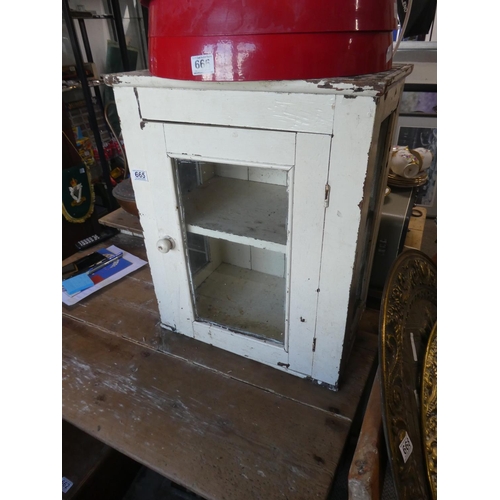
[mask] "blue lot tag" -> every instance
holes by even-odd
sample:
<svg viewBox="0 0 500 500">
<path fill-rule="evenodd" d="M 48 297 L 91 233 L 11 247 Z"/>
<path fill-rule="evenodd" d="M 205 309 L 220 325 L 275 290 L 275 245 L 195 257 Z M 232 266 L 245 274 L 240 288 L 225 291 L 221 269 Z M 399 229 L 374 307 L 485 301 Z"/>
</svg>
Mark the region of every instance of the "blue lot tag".
<svg viewBox="0 0 500 500">
<path fill-rule="evenodd" d="M 62 477 L 62 492 L 65 493 L 72 487 L 73 484 L 74 483 L 65 477 Z"/>
<path fill-rule="evenodd" d="M 84 274 L 77 275 L 62 282 L 62 286 L 69 295 L 73 295 L 93 286 L 94 282 L 91 279 L 87 274 L 83 273 Z"/>
</svg>

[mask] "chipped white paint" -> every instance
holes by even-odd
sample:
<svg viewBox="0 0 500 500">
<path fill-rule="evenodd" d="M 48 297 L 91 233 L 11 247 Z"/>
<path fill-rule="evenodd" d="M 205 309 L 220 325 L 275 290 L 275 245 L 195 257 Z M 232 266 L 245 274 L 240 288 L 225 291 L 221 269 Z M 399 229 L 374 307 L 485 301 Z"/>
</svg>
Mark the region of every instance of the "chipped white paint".
<svg viewBox="0 0 500 500">
<path fill-rule="evenodd" d="M 106 84 L 116 87 L 125 87 L 163 89 L 177 89 L 203 91 L 236 92 L 242 92 L 247 91 L 285 94 L 289 93 L 296 94 L 340 94 L 349 95 L 353 94 L 365 96 L 375 96 L 380 94 L 379 88 L 380 78 L 371 78 L 372 83 L 359 85 L 355 79 L 343 78 L 307 80 L 240 82 L 206 82 L 177 80 L 154 77 L 146 70 L 138 71 L 114 75 L 106 75 L 105 80 Z M 407 65 L 394 65 L 395 70 L 393 74 L 400 72 L 402 79 L 412 71 Z"/>
<path fill-rule="evenodd" d="M 107 76 L 105 81 L 113 86 L 131 169 L 147 171 L 149 182 L 133 182 L 163 327 L 302 377 L 309 377 L 335 387 L 338 380 L 344 348 L 364 303 L 373 250 L 365 228 L 369 222 L 377 231 L 380 205 L 387 175 L 386 154 L 390 145 L 379 133 L 382 121 L 391 115 L 388 137 L 393 127 L 405 76 L 411 72 L 411 67 L 403 66 L 382 74 L 348 79 L 276 82 L 189 82 L 157 78 L 143 72 Z M 241 334 L 219 325 L 196 320 L 192 292 L 231 259 L 242 268 L 280 277 L 285 284 L 285 321 L 282 344 Z M 206 209 L 201 218 L 178 200 L 174 170 L 176 159 L 187 159 L 204 162 L 201 177 L 206 188 L 215 176 L 228 188 L 218 195 L 226 202 L 241 182 L 247 187 L 276 192 L 273 203 L 282 197 L 286 223 L 277 237 L 273 230 L 274 220 L 258 229 L 245 216 L 251 213 L 258 197 L 252 194 L 246 198 L 235 196 L 234 209 L 225 208 L 230 217 L 206 221 L 212 212 L 202 196 L 193 195 L 193 203 Z M 185 237 L 184 208 L 188 230 L 209 237 L 212 261 L 192 280 L 183 243 Z M 175 241 L 175 247 L 165 255 L 156 251 L 156 241 L 168 237 Z M 266 309 L 259 305 L 258 315 L 266 317 Z M 226 247 L 214 240 L 226 240 Z M 277 306 L 270 302 L 267 311 Z"/>
</svg>

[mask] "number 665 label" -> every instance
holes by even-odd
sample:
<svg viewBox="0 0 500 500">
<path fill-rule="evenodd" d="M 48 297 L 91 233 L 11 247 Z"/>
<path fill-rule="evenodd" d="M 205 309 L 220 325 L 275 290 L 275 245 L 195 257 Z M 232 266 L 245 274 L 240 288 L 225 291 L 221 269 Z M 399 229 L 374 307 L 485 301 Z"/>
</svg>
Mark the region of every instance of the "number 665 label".
<svg viewBox="0 0 500 500">
<path fill-rule="evenodd" d="M 191 56 L 191 66 L 193 75 L 210 74 L 214 74 L 214 59 L 212 54 L 205 54 L 203 55 Z"/>
<path fill-rule="evenodd" d="M 144 181 L 148 182 L 148 179 L 147 172 L 143 170 L 133 170 L 131 173 L 132 178 L 137 181 Z"/>
</svg>

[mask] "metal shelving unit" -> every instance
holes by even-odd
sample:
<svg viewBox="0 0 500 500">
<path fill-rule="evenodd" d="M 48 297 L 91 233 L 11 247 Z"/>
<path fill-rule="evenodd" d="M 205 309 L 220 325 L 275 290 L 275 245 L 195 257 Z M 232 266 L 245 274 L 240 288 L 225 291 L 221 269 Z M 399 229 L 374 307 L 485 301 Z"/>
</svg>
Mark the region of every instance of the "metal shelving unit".
<svg viewBox="0 0 500 500">
<path fill-rule="evenodd" d="M 89 125 L 92 131 L 102 169 L 104 185 L 106 191 L 105 202 L 109 211 L 117 208 L 118 204 L 111 195 L 113 187 L 110 180 L 110 167 L 106 158 L 93 103 L 91 88 L 95 88 L 94 96 L 99 107 L 104 111 L 104 107 L 101 95 L 98 88 L 103 82 L 88 78 L 85 71 L 83 54 L 76 32 L 74 20 L 78 21 L 79 28 L 87 62 L 92 63 L 94 62 L 85 22 L 97 19 L 108 19 L 112 21 L 114 30 L 119 47 L 124 71 L 130 71 L 130 66 L 123 24 L 118 0 L 110 0 L 109 4 L 113 14 L 96 15 L 89 12 L 83 12 L 70 9 L 69 0 L 62 0 L 63 18 L 66 24 L 75 60 L 75 64 L 79 83 L 63 89 L 65 91 L 81 88 L 88 113 Z"/>
</svg>

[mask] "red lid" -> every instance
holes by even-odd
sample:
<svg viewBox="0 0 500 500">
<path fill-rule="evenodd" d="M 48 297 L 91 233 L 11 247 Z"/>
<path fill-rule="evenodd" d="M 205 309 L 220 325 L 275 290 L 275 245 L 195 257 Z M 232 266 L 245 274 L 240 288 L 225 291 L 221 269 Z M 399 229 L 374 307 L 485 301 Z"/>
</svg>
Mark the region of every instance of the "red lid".
<svg viewBox="0 0 500 500">
<path fill-rule="evenodd" d="M 149 17 L 149 36 L 190 36 L 301 33 L 335 32 L 346 31 L 391 31 L 397 28 L 395 15 L 394 0 L 250 0 L 153 0 L 141 0 L 142 4 L 150 8 Z"/>
<path fill-rule="evenodd" d="M 149 7 L 149 69 L 154 76 L 186 80 L 212 81 L 277 80 L 304 79 L 344 76 L 385 71 L 392 66 L 392 34 L 396 24 L 394 0 L 141 0 L 142 4 Z"/>
</svg>

